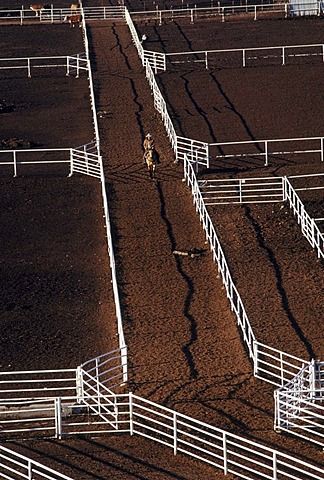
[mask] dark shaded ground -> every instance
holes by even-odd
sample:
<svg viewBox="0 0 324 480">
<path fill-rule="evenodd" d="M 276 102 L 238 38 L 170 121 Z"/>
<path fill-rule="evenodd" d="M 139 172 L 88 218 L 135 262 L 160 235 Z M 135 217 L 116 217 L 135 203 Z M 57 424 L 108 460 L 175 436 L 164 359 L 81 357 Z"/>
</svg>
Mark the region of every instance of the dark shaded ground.
<svg viewBox="0 0 324 480">
<path fill-rule="evenodd" d="M 93 64 L 97 110 L 107 110 L 108 114 L 99 121 L 102 150 L 117 251 L 117 261 L 130 363 L 130 389 L 141 395 L 213 424 L 236 432 L 317 463 L 321 461 L 319 451 L 310 445 L 273 432 L 273 390 L 270 385 L 255 380 L 214 265 L 208 254 L 199 259 L 179 258 L 172 254 L 173 249 L 206 248 L 199 220 L 195 215 L 190 194 L 181 182 L 181 167 L 173 165 L 173 157 L 158 114 L 153 108 L 151 94 L 126 27 L 96 23 L 88 29 Z M 109 342 L 102 334 L 92 328 L 94 324 L 100 329 L 111 329 L 113 319 L 111 297 L 107 300 L 105 288 L 102 293 L 108 311 L 98 313 L 96 309 L 99 298 L 93 294 L 95 287 L 107 275 L 106 253 L 102 250 L 104 238 L 99 196 L 99 185 L 95 181 L 79 178 L 72 181 L 96 185 L 88 191 L 74 191 L 73 196 L 80 218 L 72 222 L 58 218 L 51 225 L 43 224 L 50 241 L 55 233 L 57 241 L 46 262 L 49 268 L 63 256 L 62 238 L 57 232 L 68 229 L 67 245 L 76 244 L 73 268 L 69 272 L 65 261 L 59 269 L 72 275 L 50 276 L 52 283 L 47 284 L 45 275 L 35 284 L 45 293 L 41 319 L 35 314 L 32 331 L 22 341 L 33 336 L 33 342 L 26 352 L 15 343 L 15 368 L 24 363 L 28 355 L 34 355 L 36 345 L 42 341 L 48 316 L 44 314 L 50 291 L 54 290 L 58 278 L 67 279 L 57 290 L 63 300 L 53 303 L 57 313 L 63 304 L 70 309 L 70 300 L 78 293 L 77 312 L 88 320 L 81 330 L 76 323 L 58 337 L 57 343 L 50 343 L 53 352 L 58 348 L 70 351 L 69 361 L 77 363 L 82 351 L 87 355 L 91 349 L 95 353 Z M 81 479 L 108 478 L 113 472 L 123 478 L 218 478 L 205 466 L 181 458 L 181 471 L 166 453 L 157 453 L 151 445 L 126 438 L 93 441 L 70 442 L 53 447 L 46 444 L 29 444 L 25 451 L 32 456 L 36 450 L 50 451 L 52 467 L 61 464 L 63 470 L 77 478 L 75 471 L 76 463 Z M 158 183 L 151 182 L 142 163 L 141 141 L 148 130 L 154 135 L 162 162 L 158 174 Z M 3 263 L 9 273 L 4 279 L 4 286 L 15 279 L 11 269 L 11 251 L 18 251 L 17 238 L 9 231 L 2 234 L 13 239 Z M 14 218 L 21 231 L 29 226 L 23 209 L 15 208 L 7 219 Z M 45 204 L 52 206 L 57 193 L 47 179 Z M 37 360 L 43 366 L 52 365 L 53 358 L 43 351 Z M 17 284 L 5 306 L 26 291 Z M 37 248 L 40 232 L 33 228 L 29 247 Z M 78 132 L 92 131 L 82 118 L 78 122 Z M 11 309 L 11 322 L 19 321 L 20 309 Z M 87 245 L 88 253 L 79 266 L 79 255 Z M 44 180 L 40 180 L 38 197 L 44 195 Z M 93 262 L 91 245 L 96 245 L 101 244 L 96 247 L 97 261 Z M 135 461 L 124 469 L 126 457 L 135 457 Z M 66 205 L 66 191 L 57 197 Z M 83 210 L 91 205 L 89 216 L 84 217 Z M 42 216 L 38 212 L 36 224 L 42 225 Z M 57 212 L 63 212 L 64 206 L 57 203 Z M 81 277 L 84 281 L 78 286 L 73 282 Z M 32 202 L 34 206 L 37 191 L 34 187 Z M 8 196 L 14 195 L 7 182 Z M 42 215 L 48 220 L 48 216 L 43 205 Z M 140 466 L 146 469 L 144 473 L 137 471 Z M 10 200 L 10 204 L 18 197 L 16 193 Z M 24 297 L 22 306 L 30 305 Z M 280 334 L 290 336 L 290 329 Z M 73 211 L 66 211 L 68 220 Z M 42 269 L 39 262 L 36 271 Z M 61 294 L 61 286 L 67 297 Z"/>
</svg>

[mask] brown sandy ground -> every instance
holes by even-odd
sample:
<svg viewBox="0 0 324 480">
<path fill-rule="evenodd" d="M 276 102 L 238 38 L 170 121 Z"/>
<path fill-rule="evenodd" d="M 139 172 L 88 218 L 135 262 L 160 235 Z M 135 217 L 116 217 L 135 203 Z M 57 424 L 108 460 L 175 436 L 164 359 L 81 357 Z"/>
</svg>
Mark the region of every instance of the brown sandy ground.
<svg viewBox="0 0 324 480">
<path fill-rule="evenodd" d="M 194 246 L 203 248 L 205 244 L 199 223 L 193 214 L 192 201 L 188 192 L 181 184 L 181 168 L 172 164 L 173 158 L 158 115 L 153 108 L 150 92 L 126 26 L 101 25 L 97 23 L 90 27 L 91 54 L 95 61 L 94 77 L 98 108 L 107 110 L 110 114 L 100 121 L 101 140 L 117 249 L 117 254 L 125 314 L 126 336 L 132 370 L 130 387 L 137 393 L 217 425 L 241 432 L 288 450 L 318 457 L 316 449 L 272 432 L 272 387 L 261 382 L 256 382 L 241 343 L 215 268 L 209 256 L 193 261 L 172 257 L 174 248 L 185 249 Z M 149 180 L 141 161 L 141 142 L 148 129 L 156 139 L 162 162 L 158 174 L 158 181 L 155 185 Z"/>
<path fill-rule="evenodd" d="M 111 115 L 100 120 L 100 128 L 109 196 L 115 228 L 114 234 L 117 245 L 119 274 L 121 282 L 131 365 L 131 388 L 137 393 L 219 426 L 239 432 L 285 450 L 319 462 L 319 450 L 288 437 L 275 434 L 272 429 L 273 416 L 272 387 L 253 378 L 252 370 L 241 343 L 220 282 L 216 277 L 216 270 L 208 255 L 196 261 L 174 258 L 171 251 L 176 247 L 185 249 L 194 246 L 205 247 L 201 229 L 193 210 L 190 195 L 181 183 L 181 167 L 172 166 L 172 155 L 157 113 L 153 109 L 150 93 L 128 32 L 126 28 L 96 24 L 90 30 L 91 47 L 95 67 L 95 83 L 98 109 L 107 109 Z M 157 140 L 162 162 L 157 185 L 150 183 L 141 161 L 141 142 L 144 134 L 149 128 Z M 139 448 L 138 458 L 153 455 L 152 444 L 145 445 L 136 441 L 134 448 L 122 438 L 117 451 L 119 470 L 126 460 L 119 453 L 123 449 Z M 81 346 L 64 335 L 65 351 L 69 348 L 76 359 Z M 193 478 L 191 463 L 183 456 L 185 473 L 179 473 L 177 478 Z M 75 461 L 89 472 L 84 452 L 88 448 L 76 446 L 82 453 Z M 208 467 L 199 465 L 196 478 L 211 477 Z M 23 362 L 28 352 L 20 350 L 16 362 Z M 89 478 L 106 478 L 101 472 L 89 474 Z M 57 459 L 62 459 L 62 452 L 53 452 L 52 457 Z M 38 360 L 45 365 L 48 360 L 48 354 Z M 79 291 L 89 291 L 87 285 Z M 170 458 L 163 452 L 160 458 Z M 121 472 L 128 479 L 129 472 Z M 169 478 L 164 471 L 161 478 Z M 64 457 L 71 464 L 71 457 Z M 87 337 L 87 345 L 93 342 Z M 131 472 L 138 466 L 130 466 Z M 89 307 L 88 302 L 81 307 Z"/>
</svg>

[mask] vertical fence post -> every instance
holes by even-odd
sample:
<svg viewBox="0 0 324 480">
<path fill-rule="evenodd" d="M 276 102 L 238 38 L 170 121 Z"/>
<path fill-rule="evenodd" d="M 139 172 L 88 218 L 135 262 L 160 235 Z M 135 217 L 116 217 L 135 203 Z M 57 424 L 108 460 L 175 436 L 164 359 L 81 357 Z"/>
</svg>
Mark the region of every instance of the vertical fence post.
<svg viewBox="0 0 324 480">
<path fill-rule="evenodd" d="M 70 70 L 69 58 L 67 55 L 66 59 L 67 63 L 66 64 L 66 76 L 69 76 Z"/>
<path fill-rule="evenodd" d="M 322 60 L 324 63 L 324 43 L 322 46 Z"/>
<path fill-rule="evenodd" d="M 99 369 L 98 358 L 96 358 L 95 361 L 95 370 L 96 386 L 98 401 L 98 414 L 101 414 L 101 403 L 100 390 L 99 373 Z"/>
<path fill-rule="evenodd" d="M 173 414 L 173 434 L 174 432 L 173 439 L 173 452 L 175 456 L 177 453 L 177 415 L 175 411 Z"/>
<path fill-rule="evenodd" d="M 22 27 L 23 23 L 24 14 L 23 5 L 22 7 L 22 8 L 20 12 L 20 24 Z"/>
<path fill-rule="evenodd" d="M 227 475 L 228 471 L 227 458 L 227 447 L 226 436 L 226 432 L 223 432 L 223 465 L 224 475 Z"/>
<path fill-rule="evenodd" d="M 269 141 L 265 140 L 265 166 L 268 166 L 268 142 Z"/>
<path fill-rule="evenodd" d="M 162 24 L 162 13 L 160 9 L 159 14 L 159 26 L 163 25 Z"/>
<path fill-rule="evenodd" d="M 273 480 L 277 480 L 278 479 L 277 474 L 277 455 L 275 451 L 273 451 Z"/>
<path fill-rule="evenodd" d="M 207 70 L 208 68 L 208 53 L 209 52 L 205 51 L 205 64 Z"/>
<path fill-rule="evenodd" d="M 17 177 L 17 164 L 16 155 L 16 151 L 13 151 L 13 157 L 14 173 L 14 177 Z"/>
<path fill-rule="evenodd" d="M 55 415 L 55 424 L 56 438 L 60 440 L 62 437 L 62 425 L 61 406 L 61 399 L 59 396 L 57 399 L 56 397 L 54 401 Z"/>
<path fill-rule="evenodd" d="M 281 386 L 285 385 L 284 384 L 284 375 L 283 358 L 283 353 L 284 352 L 280 351 L 279 360 L 280 358 L 280 368 Z"/>
<path fill-rule="evenodd" d="M 130 435 L 132 436 L 134 434 L 133 423 L 133 397 L 132 392 L 129 392 L 129 412 L 130 430 Z"/>
<path fill-rule="evenodd" d="M 83 377 L 82 370 L 80 366 L 78 366 L 76 370 L 76 391 L 77 403 L 80 404 L 83 402 L 84 395 L 83 384 Z"/>
<path fill-rule="evenodd" d="M 28 78 L 31 78 L 31 68 L 30 57 L 29 59 L 28 57 L 27 62 Z"/>
<path fill-rule="evenodd" d="M 323 163 L 324 159 L 324 139 L 322 136 L 321 138 L 321 160 Z"/>
<path fill-rule="evenodd" d="M 79 78 L 80 62 L 79 54 L 77 54 L 77 65 L 76 72 L 77 70 L 76 78 Z"/>
<path fill-rule="evenodd" d="M 254 371 L 253 373 L 255 377 L 258 373 L 258 362 L 259 360 L 258 355 L 259 353 L 258 348 L 258 344 L 255 340 L 253 343 L 254 359 L 253 367 Z"/>
<path fill-rule="evenodd" d="M 282 178 L 282 201 L 286 201 L 287 197 L 287 177 L 285 176 L 283 177 Z"/>
<path fill-rule="evenodd" d="M 246 51 L 244 48 L 242 51 L 242 64 L 244 68 L 246 65 Z"/>
<path fill-rule="evenodd" d="M 73 174 L 73 150 L 71 147 L 70 152 L 70 171 L 68 177 L 71 177 Z"/>
<path fill-rule="evenodd" d="M 32 461 L 28 460 L 28 467 L 27 465 L 28 471 L 28 480 L 33 480 L 32 475 L 33 475 L 32 468 Z"/>
<path fill-rule="evenodd" d="M 241 205 L 242 201 L 242 179 L 239 179 L 239 202 Z"/>
<path fill-rule="evenodd" d="M 285 63 L 285 47 L 282 47 L 282 64 L 284 67 Z"/>
<path fill-rule="evenodd" d="M 285 18 L 289 17 L 288 16 L 288 3 L 285 3 Z"/>
<path fill-rule="evenodd" d="M 257 5 L 255 5 L 254 8 L 254 21 L 258 20 L 257 19 Z"/>
<path fill-rule="evenodd" d="M 194 23 L 194 19 L 193 16 L 194 18 L 193 9 L 191 9 L 190 12 L 190 18 L 191 18 L 190 22 L 193 23 Z"/>
<path fill-rule="evenodd" d="M 225 7 L 222 7 L 222 15 L 221 13 L 222 17 L 222 21 L 224 24 L 225 20 Z"/>
</svg>

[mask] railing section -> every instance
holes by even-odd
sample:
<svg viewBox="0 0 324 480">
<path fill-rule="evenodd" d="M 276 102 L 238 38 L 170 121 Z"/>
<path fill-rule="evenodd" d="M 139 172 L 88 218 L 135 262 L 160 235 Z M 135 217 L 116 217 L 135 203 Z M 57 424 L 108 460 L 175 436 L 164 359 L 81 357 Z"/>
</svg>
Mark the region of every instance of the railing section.
<svg viewBox="0 0 324 480">
<path fill-rule="evenodd" d="M 197 459 L 222 470 L 223 473 L 236 475 L 240 478 L 251 479 L 264 478 L 276 480 L 324 480 L 324 470 L 321 468 L 262 445 L 196 420 L 129 393 L 131 430 L 131 435 L 139 435 L 152 440 L 173 449 L 174 454 L 183 453 L 193 458 Z"/>
<path fill-rule="evenodd" d="M 298 223 L 301 227 L 302 232 L 303 234 L 311 245 L 317 252 L 318 258 L 324 258 L 324 236 L 320 231 L 314 219 L 310 217 L 308 213 L 307 213 L 303 204 L 296 192 L 287 178 L 285 176 L 285 200 L 287 200 L 291 209 L 292 209 L 294 214 L 297 218 Z"/>
<path fill-rule="evenodd" d="M 90 99 L 92 111 L 95 136 L 96 150 L 100 158 L 101 170 L 101 181 L 103 204 L 106 222 L 107 244 L 108 255 L 110 262 L 110 266 L 112 278 L 112 285 L 114 298 L 117 323 L 118 338 L 120 351 L 122 352 L 121 359 L 123 366 L 123 379 L 125 383 L 127 380 L 127 351 L 123 328 L 122 314 L 121 309 L 118 285 L 117 280 L 115 258 L 111 230 L 110 217 L 107 198 L 106 188 L 106 184 L 100 152 L 100 143 L 99 130 L 98 126 L 93 83 L 92 75 L 89 52 L 89 47 L 85 20 L 83 17 L 82 21 L 83 33 L 83 37 L 86 55 L 89 71 L 89 79 Z"/>
<path fill-rule="evenodd" d="M 73 480 L 72 478 L 58 472 L 44 465 L 3 446 L 4 445 L 0 445 L 0 477 L 9 480 L 17 480 L 21 479 L 30 480 L 36 479 L 43 480 Z"/>
</svg>

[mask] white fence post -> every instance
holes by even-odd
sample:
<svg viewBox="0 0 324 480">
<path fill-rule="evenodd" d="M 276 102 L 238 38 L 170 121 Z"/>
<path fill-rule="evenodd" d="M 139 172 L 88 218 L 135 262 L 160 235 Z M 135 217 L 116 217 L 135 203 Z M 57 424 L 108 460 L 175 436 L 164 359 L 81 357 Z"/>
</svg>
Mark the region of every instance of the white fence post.
<svg viewBox="0 0 324 480">
<path fill-rule="evenodd" d="M 32 471 L 32 461 L 28 461 L 28 480 L 33 480 L 32 477 L 33 472 Z"/>
<path fill-rule="evenodd" d="M 31 70 L 30 57 L 29 59 L 28 57 L 27 62 L 28 78 L 31 78 Z"/>
<path fill-rule="evenodd" d="M 275 451 L 273 453 L 273 480 L 277 480 L 278 476 L 277 478 L 277 455 Z"/>
<path fill-rule="evenodd" d="M 73 150 L 71 147 L 70 152 L 70 172 L 68 176 L 69 177 L 71 177 L 73 174 Z"/>
<path fill-rule="evenodd" d="M 205 64 L 207 70 L 208 68 L 208 53 L 209 52 L 205 51 Z"/>
<path fill-rule="evenodd" d="M 174 434 L 173 443 L 173 450 L 175 456 L 177 453 L 177 415 L 175 411 L 173 414 L 173 430 Z"/>
<path fill-rule="evenodd" d="M 257 19 L 257 5 L 255 5 L 254 8 L 254 21 L 258 20 Z"/>
<path fill-rule="evenodd" d="M 129 412 L 130 430 L 130 435 L 132 436 L 134 434 L 133 423 L 133 397 L 132 392 L 129 392 Z"/>
<path fill-rule="evenodd" d="M 285 47 L 282 47 L 282 64 L 284 67 L 285 63 Z"/>
<path fill-rule="evenodd" d="M 62 437 L 62 424 L 61 405 L 61 399 L 59 396 L 57 399 L 56 397 L 54 401 L 55 413 L 55 422 L 56 438 L 60 440 Z"/>
<path fill-rule="evenodd" d="M 14 177 L 17 177 L 17 164 L 16 155 L 16 151 L 13 151 L 13 155 L 14 171 Z"/>
<path fill-rule="evenodd" d="M 242 66 L 245 67 L 246 65 L 246 51 L 244 48 L 242 51 Z"/>
<path fill-rule="evenodd" d="M 223 463 L 224 475 L 227 475 L 228 471 L 227 460 L 227 447 L 226 436 L 226 432 L 223 432 Z"/>
<path fill-rule="evenodd" d="M 268 142 L 269 141 L 265 140 L 265 166 L 268 166 Z"/>
<path fill-rule="evenodd" d="M 324 139 L 322 136 L 321 139 L 321 160 L 323 163 L 324 159 L 324 146 L 323 148 L 324 143 Z"/>
<path fill-rule="evenodd" d="M 67 58 L 66 69 L 66 76 L 69 76 L 70 71 L 69 58 L 67 55 L 66 60 Z"/>
</svg>

